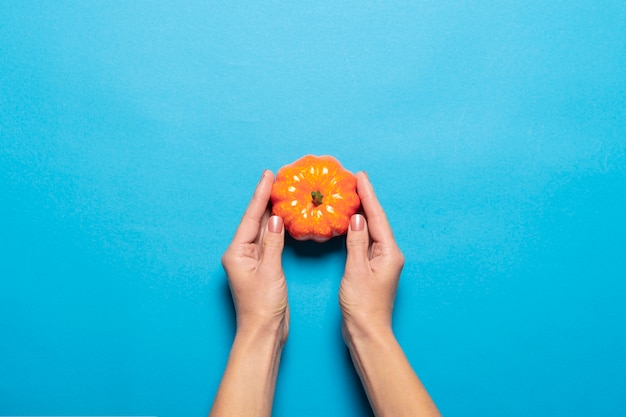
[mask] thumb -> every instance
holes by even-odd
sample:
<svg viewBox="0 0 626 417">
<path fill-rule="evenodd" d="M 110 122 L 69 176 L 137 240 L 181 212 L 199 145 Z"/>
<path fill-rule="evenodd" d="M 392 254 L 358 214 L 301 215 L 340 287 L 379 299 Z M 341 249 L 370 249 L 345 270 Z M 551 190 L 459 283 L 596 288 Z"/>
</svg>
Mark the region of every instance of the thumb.
<svg viewBox="0 0 626 417">
<path fill-rule="evenodd" d="M 356 214 L 351 217 L 346 239 L 347 257 L 346 264 L 357 266 L 362 265 L 368 261 L 369 235 L 366 221 L 364 216 L 360 214 Z"/>
<path fill-rule="evenodd" d="M 261 264 L 265 267 L 272 269 L 276 269 L 280 270 L 282 267 L 282 263 L 281 259 L 284 246 L 284 226 L 282 218 L 278 216 L 272 216 L 268 219 L 266 227 L 267 229 L 263 235 L 262 242 L 263 248 L 261 258 Z"/>
</svg>

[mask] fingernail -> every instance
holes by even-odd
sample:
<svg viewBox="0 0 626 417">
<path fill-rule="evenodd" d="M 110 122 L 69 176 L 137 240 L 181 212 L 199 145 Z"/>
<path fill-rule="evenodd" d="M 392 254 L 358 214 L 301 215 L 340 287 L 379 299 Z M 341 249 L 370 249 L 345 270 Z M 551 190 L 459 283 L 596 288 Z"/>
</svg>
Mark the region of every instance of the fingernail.
<svg viewBox="0 0 626 417">
<path fill-rule="evenodd" d="M 277 216 L 272 216 L 269 218 L 268 225 L 268 230 L 273 233 L 281 233 L 282 231 L 283 225 L 283 221 L 281 217 Z"/>
<path fill-rule="evenodd" d="M 267 172 L 267 169 L 264 169 L 263 171 L 260 179 L 259 181 L 260 183 L 265 176 Z"/>
<path fill-rule="evenodd" d="M 360 231 L 364 229 L 364 217 L 360 214 L 356 214 L 351 217 L 351 227 L 352 231 Z"/>
<path fill-rule="evenodd" d="M 366 171 L 364 170 L 362 171 L 368 179 L 369 181 L 369 177 Z"/>
</svg>

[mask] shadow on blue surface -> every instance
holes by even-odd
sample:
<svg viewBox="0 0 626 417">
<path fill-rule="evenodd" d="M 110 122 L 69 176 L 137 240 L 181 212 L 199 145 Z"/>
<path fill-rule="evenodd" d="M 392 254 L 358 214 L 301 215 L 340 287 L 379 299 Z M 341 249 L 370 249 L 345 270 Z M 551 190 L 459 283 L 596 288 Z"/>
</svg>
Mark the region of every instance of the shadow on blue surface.
<svg viewBox="0 0 626 417">
<path fill-rule="evenodd" d="M 303 241 L 297 240 L 287 234 L 285 235 L 285 250 L 292 253 L 299 258 L 321 258 L 339 251 L 345 250 L 345 236 L 337 236 L 323 243 L 319 243 L 311 240 Z"/>
</svg>

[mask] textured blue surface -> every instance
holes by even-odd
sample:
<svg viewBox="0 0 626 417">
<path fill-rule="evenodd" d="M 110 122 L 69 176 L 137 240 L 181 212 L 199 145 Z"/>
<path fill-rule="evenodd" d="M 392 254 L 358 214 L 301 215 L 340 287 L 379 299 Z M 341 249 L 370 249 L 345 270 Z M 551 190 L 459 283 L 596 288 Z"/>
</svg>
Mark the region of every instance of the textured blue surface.
<svg viewBox="0 0 626 417">
<path fill-rule="evenodd" d="M 395 328 L 406 353 L 446 416 L 626 416 L 626 301 L 626 7 L 624 1 L 490 2 L 267 2 L 3 1 L 0 33 L 0 415 L 116 415 L 201 416 L 207 413 L 225 364 L 234 330 L 232 305 L 220 261 L 263 168 L 275 170 L 305 154 L 332 154 L 352 171 L 366 169 L 387 212 L 406 260 L 395 311 Z M 370 411 L 340 336 L 337 292 L 346 252 L 341 238 L 324 245 L 288 243 L 284 255 L 292 312 L 292 331 L 283 357 L 275 401 L 275 416 L 366 416 Z"/>
</svg>

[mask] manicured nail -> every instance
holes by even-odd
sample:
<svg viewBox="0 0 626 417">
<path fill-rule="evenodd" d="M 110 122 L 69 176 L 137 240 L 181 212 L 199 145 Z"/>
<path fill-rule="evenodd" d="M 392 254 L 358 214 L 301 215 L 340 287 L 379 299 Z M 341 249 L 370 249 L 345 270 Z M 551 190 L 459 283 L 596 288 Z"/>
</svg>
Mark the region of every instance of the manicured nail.
<svg viewBox="0 0 626 417">
<path fill-rule="evenodd" d="M 281 233 L 282 231 L 283 225 L 283 221 L 281 217 L 277 216 L 272 216 L 269 218 L 268 225 L 268 230 L 273 233 Z"/>
<path fill-rule="evenodd" d="M 265 176 L 267 172 L 267 169 L 264 169 L 263 171 L 260 179 L 259 182 L 261 182 Z"/>
<path fill-rule="evenodd" d="M 351 227 L 352 231 L 360 231 L 364 229 L 364 217 L 360 214 L 356 214 L 351 217 Z"/>
</svg>

